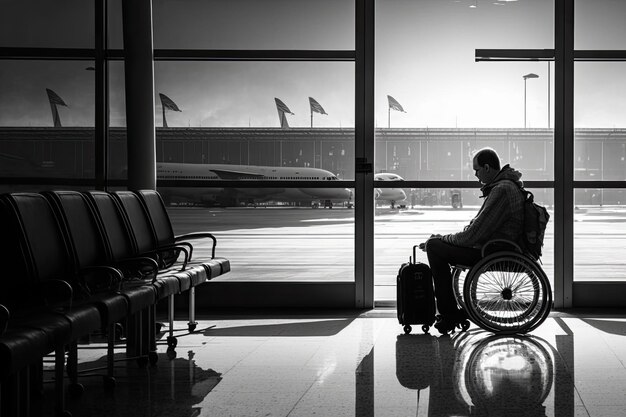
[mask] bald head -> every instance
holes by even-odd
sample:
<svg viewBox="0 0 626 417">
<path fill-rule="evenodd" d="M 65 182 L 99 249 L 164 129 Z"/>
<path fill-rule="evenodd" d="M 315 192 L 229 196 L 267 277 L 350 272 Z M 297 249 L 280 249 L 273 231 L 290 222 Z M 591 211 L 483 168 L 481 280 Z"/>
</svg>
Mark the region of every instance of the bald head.
<svg viewBox="0 0 626 417">
<path fill-rule="evenodd" d="M 487 163 L 492 169 L 499 171 L 501 169 L 500 160 L 498 155 L 494 149 L 490 148 L 484 148 L 479 150 L 475 153 L 474 158 L 480 167 L 484 167 Z"/>
<path fill-rule="evenodd" d="M 473 159 L 473 167 L 475 175 L 482 184 L 488 184 L 493 181 L 501 169 L 500 164 L 500 160 L 495 150 L 488 148 L 483 148 L 475 153 Z"/>
</svg>

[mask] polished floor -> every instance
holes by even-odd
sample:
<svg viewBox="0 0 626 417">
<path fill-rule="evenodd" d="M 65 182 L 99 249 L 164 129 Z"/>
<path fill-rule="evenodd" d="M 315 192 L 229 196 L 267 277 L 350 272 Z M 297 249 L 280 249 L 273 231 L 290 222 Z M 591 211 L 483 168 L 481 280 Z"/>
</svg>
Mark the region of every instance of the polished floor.
<svg viewBox="0 0 626 417">
<path fill-rule="evenodd" d="M 494 336 L 472 326 L 469 331 L 445 336 L 423 334 L 419 328 L 405 336 L 395 317 L 395 310 L 373 310 L 368 312 L 296 313 L 216 314 L 203 316 L 196 333 L 179 337 L 175 360 L 166 354 L 165 335 L 161 335 L 158 364 L 140 369 L 135 362 L 118 362 L 116 366 L 117 384 L 114 390 L 106 392 L 99 377 L 83 377 L 85 391 L 79 399 L 68 395 L 67 408 L 75 416 L 168 416 L 180 417 L 203 416 L 306 416 L 353 417 L 434 416 L 626 416 L 626 315 L 619 312 L 584 312 L 553 313 L 540 328 L 527 336 Z M 95 341 L 80 351 L 81 368 L 90 368 L 104 363 L 104 347 Z M 47 386 L 41 415 L 51 415 L 52 387 Z M 182 336 L 187 323 L 180 321 L 175 324 Z"/>
</svg>

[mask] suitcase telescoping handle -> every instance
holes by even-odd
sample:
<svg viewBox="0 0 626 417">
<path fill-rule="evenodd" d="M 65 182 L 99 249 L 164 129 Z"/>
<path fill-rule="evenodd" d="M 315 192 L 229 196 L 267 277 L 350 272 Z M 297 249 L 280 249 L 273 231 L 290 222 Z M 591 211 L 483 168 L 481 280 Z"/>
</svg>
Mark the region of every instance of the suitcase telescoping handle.
<svg viewBox="0 0 626 417">
<path fill-rule="evenodd" d="M 409 263 L 416 263 L 416 249 L 420 246 L 418 245 L 414 245 L 413 248 L 413 255 L 412 260 L 410 256 L 409 260 Z"/>
</svg>

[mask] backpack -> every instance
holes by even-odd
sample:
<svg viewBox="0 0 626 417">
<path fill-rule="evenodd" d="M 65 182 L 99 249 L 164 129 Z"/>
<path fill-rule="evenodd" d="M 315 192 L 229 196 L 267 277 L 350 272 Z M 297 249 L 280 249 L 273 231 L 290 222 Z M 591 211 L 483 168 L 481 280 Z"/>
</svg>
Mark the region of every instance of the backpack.
<svg viewBox="0 0 626 417">
<path fill-rule="evenodd" d="M 521 241 L 523 245 L 523 249 L 525 253 L 535 260 L 539 260 L 542 255 L 542 250 L 547 224 L 550 218 L 546 208 L 534 202 L 534 196 L 530 191 L 520 188 L 525 197 L 524 204 L 524 213 L 523 234 Z"/>
</svg>

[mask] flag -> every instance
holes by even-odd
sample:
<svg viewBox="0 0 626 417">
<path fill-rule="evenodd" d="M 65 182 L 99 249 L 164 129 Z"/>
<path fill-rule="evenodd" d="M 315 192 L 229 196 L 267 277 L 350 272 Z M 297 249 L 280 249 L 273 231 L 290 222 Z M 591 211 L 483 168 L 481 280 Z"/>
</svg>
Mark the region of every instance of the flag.
<svg viewBox="0 0 626 417">
<path fill-rule="evenodd" d="M 316 112 L 324 115 L 328 115 L 327 114 L 322 107 L 314 98 L 310 97 L 309 98 L 311 112 Z"/>
<path fill-rule="evenodd" d="M 55 92 L 50 89 L 46 88 L 46 90 L 49 100 L 50 104 L 65 106 L 67 107 L 67 105 Z"/>
<path fill-rule="evenodd" d="M 162 106 L 165 108 L 173 111 L 182 112 L 178 107 L 170 98 L 165 95 L 159 92 L 159 96 L 161 100 Z"/>
<path fill-rule="evenodd" d="M 276 98 L 275 99 L 276 104 L 278 112 L 288 113 L 293 115 L 294 113 L 289 110 L 289 109 L 280 99 Z"/>
<path fill-rule="evenodd" d="M 397 111 L 404 112 L 405 112 L 403 108 L 392 96 L 388 95 L 388 100 L 389 108 Z"/>
</svg>

